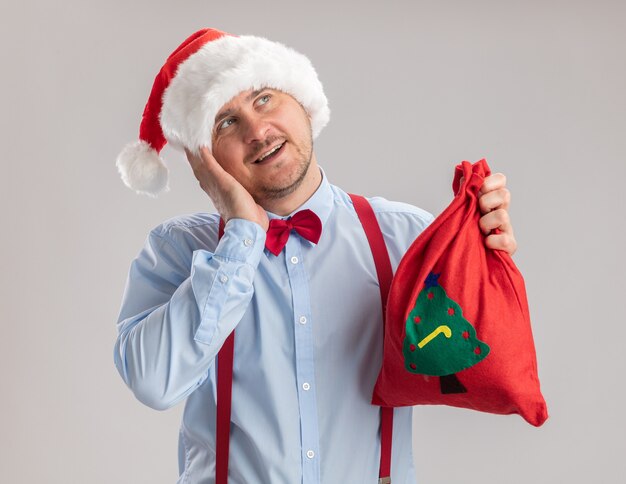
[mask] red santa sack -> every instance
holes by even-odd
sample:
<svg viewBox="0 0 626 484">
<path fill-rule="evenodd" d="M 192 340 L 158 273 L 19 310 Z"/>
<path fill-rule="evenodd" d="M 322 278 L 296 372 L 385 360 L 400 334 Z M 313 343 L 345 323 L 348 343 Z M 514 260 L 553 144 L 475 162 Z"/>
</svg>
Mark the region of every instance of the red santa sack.
<svg viewBox="0 0 626 484">
<path fill-rule="evenodd" d="M 499 414 L 518 413 L 533 426 L 540 426 L 547 418 L 547 408 L 540 389 L 525 286 L 522 275 L 506 252 L 487 248 L 479 224 L 480 212 L 477 197 L 485 177 L 491 174 L 485 159 L 472 164 L 466 161 L 456 166 L 453 184 L 454 200 L 416 239 L 403 257 L 393 278 L 386 306 L 383 364 L 375 386 L 372 401 L 375 405 L 391 407 L 430 404 L 448 405 Z"/>
</svg>

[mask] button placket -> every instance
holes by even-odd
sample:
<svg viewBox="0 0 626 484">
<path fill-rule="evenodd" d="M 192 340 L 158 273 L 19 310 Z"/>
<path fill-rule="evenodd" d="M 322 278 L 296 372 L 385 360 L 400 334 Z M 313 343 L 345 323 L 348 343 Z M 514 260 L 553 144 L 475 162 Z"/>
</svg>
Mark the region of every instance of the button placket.
<svg viewBox="0 0 626 484">
<path fill-rule="evenodd" d="M 301 424 L 301 449 L 305 475 L 316 476 L 317 482 L 320 474 L 318 454 L 319 450 L 319 436 L 317 414 L 318 414 L 314 383 L 315 373 L 315 361 L 312 328 L 309 322 L 311 312 L 308 282 L 302 251 L 304 242 L 293 233 L 288 240 L 284 250 L 286 267 L 292 292 L 294 330 L 296 357 L 296 380 L 298 391 L 298 402 Z"/>
</svg>

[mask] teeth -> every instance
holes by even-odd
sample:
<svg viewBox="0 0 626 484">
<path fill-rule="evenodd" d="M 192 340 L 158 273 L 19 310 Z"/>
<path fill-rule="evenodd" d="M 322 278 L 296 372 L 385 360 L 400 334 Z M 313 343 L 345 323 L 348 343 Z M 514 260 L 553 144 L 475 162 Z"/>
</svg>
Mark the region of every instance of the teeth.
<svg viewBox="0 0 626 484">
<path fill-rule="evenodd" d="M 284 143 L 281 143 L 281 144 L 277 146 L 259 158 L 258 161 L 261 161 L 281 148 Z"/>
</svg>

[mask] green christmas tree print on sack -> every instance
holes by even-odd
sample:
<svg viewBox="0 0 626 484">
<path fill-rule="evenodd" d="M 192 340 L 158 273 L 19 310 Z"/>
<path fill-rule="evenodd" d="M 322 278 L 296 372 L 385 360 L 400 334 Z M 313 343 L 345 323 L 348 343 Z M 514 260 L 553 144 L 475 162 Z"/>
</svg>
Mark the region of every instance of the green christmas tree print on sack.
<svg viewBox="0 0 626 484">
<path fill-rule="evenodd" d="M 475 328 L 463 317 L 461 307 L 453 300 L 449 298 L 438 282 L 439 275 L 431 272 L 426 279 L 424 288 L 420 292 L 414 306 L 405 322 L 406 334 L 403 344 L 403 350 L 405 369 L 412 373 L 440 377 L 441 393 L 463 393 L 467 391 L 455 374 L 480 362 L 489 354 L 490 349 L 488 345 L 478 339 Z"/>
</svg>

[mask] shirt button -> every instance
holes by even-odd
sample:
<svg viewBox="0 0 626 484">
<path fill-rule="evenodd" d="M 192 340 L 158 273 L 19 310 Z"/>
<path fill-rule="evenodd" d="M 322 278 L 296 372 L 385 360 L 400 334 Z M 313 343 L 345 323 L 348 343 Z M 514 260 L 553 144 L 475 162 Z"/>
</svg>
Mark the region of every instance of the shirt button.
<svg viewBox="0 0 626 484">
<path fill-rule="evenodd" d="M 304 325 L 305 323 L 306 325 L 307 320 L 308 319 L 304 316 L 301 316 L 299 320 L 300 323 Z"/>
<path fill-rule="evenodd" d="M 253 244 L 253 240 L 249 238 L 246 238 L 244 241 L 244 245 L 247 247 L 249 247 Z"/>
<path fill-rule="evenodd" d="M 304 383 L 302 386 L 305 391 L 308 391 L 310 388 L 310 384 L 308 383 Z"/>
<path fill-rule="evenodd" d="M 299 260 L 298 257 L 294 256 L 291 258 L 291 262 L 294 264 L 297 264 Z"/>
<path fill-rule="evenodd" d="M 226 275 L 222 275 L 220 276 L 220 280 L 223 284 L 224 283 L 228 282 L 228 277 Z"/>
<path fill-rule="evenodd" d="M 314 451 L 310 450 L 308 450 L 306 454 L 309 459 L 312 459 L 315 455 Z"/>
</svg>

